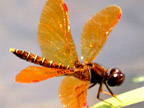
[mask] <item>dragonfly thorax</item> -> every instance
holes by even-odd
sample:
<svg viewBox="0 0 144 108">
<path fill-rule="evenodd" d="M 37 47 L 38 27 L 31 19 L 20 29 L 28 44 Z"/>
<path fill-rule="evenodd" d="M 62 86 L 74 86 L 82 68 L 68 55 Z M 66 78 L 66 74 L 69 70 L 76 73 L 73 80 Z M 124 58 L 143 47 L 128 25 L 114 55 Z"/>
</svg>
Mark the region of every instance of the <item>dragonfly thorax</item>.
<svg viewBox="0 0 144 108">
<path fill-rule="evenodd" d="M 101 83 L 101 81 L 106 79 L 108 76 L 107 70 L 103 67 L 96 63 L 94 63 L 92 64 L 91 73 L 91 83 Z"/>
</svg>

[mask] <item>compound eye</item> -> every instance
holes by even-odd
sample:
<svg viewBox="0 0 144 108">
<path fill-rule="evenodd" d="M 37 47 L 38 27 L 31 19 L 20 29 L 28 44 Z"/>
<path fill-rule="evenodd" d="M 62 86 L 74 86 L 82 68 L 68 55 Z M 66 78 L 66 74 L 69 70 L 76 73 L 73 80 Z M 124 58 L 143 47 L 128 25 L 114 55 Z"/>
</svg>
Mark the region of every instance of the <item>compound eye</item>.
<svg viewBox="0 0 144 108">
<path fill-rule="evenodd" d="M 116 68 L 112 68 L 114 69 L 111 69 L 110 74 L 112 75 L 113 73 L 113 75 L 118 73 L 122 73 L 120 69 Z"/>
<path fill-rule="evenodd" d="M 109 86 L 118 86 L 122 84 L 125 78 L 125 75 L 121 72 L 122 71 L 116 68 L 112 68 L 114 69 L 111 69 L 108 79 L 108 81 L 107 81 Z"/>
</svg>

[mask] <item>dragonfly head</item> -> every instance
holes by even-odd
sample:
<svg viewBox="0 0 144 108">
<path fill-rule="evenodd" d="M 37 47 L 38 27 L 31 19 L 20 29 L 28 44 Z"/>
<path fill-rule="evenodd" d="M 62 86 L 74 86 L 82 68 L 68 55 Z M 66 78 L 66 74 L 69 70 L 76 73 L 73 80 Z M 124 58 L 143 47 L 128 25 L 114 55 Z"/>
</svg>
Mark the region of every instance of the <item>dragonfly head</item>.
<svg viewBox="0 0 144 108">
<path fill-rule="evenodd" d="M 110 70 L 107 82 L 109 86 L 118 86 L 122 84 L 125 79 L 125 75 L 121 72 L 121 70 L 117 68 L 114 68 Z"/>
</svg>

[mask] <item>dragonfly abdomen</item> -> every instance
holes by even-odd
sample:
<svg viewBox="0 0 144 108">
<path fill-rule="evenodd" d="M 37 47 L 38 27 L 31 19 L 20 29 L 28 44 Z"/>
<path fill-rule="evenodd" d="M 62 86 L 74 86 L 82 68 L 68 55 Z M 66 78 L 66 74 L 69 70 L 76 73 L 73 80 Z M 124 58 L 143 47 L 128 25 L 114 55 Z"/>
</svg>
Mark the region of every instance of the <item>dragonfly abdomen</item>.
<svg viewBox="0 0 144 108">
<path fill-rule="evenodd" d="M 20 58 L 25 60 L 29 62 L 31 62 L 35 64 L 41 65 L 45 67 L 56 68 L 65 69 L 69 69 L 69 66 L 66 66 L 60 63 L 53 62 L 52 60 L 47 59 L 43 57 L 41 57 L 32 53 L 22 50 L 11 48 L 10 51 Z"/>
</svg>

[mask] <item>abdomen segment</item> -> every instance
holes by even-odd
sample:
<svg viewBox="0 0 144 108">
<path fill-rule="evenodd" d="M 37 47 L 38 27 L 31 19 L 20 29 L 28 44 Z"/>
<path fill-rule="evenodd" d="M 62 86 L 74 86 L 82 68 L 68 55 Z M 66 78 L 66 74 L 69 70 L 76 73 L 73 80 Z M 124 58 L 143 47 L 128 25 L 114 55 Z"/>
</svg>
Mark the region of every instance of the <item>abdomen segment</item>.
<svg viewBox="0 0 144 108">
<path fill-rule="evenodd" d="M 14 54 L 20 58 L 33 63 L 36 64 L 41 65 L 45 67 L 56 68 L 65 69 L 69 69 L 69 66 L 64 66 L 64 65 L 60 63 L 56 63 L 51 60 L 47 59 L 43 57 L 38 56 L 29 52 L 22 50 L 11 48 L 10 51 Z"/>
</svg>

